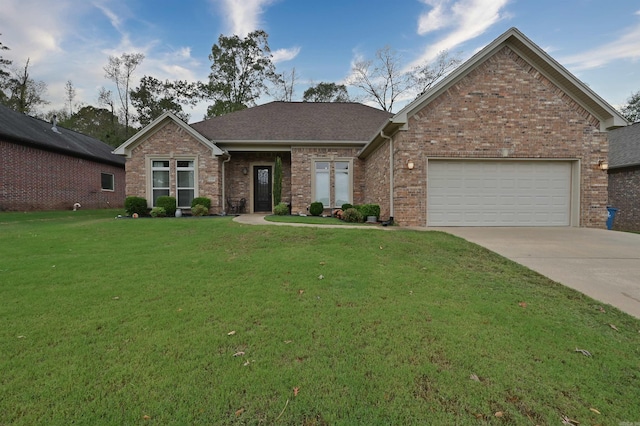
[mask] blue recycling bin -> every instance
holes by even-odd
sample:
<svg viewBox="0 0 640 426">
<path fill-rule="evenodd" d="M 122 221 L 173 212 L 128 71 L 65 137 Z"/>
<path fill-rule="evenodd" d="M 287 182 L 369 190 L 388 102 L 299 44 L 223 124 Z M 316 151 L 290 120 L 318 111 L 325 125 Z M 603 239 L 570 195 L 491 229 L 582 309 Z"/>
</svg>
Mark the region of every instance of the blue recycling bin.
<svg viewBox="0 0 640 426">
<path fill-rule="evenodd" d="M 619 210 L 618 208 L 608 207 L 607 206 L 608 214 L 608 215 L 606 223 L 607 229 L 610 230 L 613 228 L 613 225 L 616 214 Z"/>
</svg>

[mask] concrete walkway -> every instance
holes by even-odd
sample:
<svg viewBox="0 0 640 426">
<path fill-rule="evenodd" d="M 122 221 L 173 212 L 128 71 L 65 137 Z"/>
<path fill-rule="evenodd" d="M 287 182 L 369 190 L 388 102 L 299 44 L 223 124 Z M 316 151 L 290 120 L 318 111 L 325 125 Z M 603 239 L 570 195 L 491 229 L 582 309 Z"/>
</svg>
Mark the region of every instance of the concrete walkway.
<svg viewBox="0 0 640 426">
<path fill-rule="evenodd" d="M 479 227 L 467 228 L 447 227 L 445 228 L 410 228 L 415 230 L 447 232 L 484 247 L 533 270 L 553 280 L 583 293 L 595 299 L 614 306 L 640 319 L 640 234 L 635 234 L 598 229 L 563 227 L 509 228 L 505 227 L 483 228 Z M 267 222 L 262 214 L 240 215 L 233 220 L 237 222 L 255 225 L 266 225 L 345 228 L 390 230 L 408 228 L 298 224 Z"/>
</svg>

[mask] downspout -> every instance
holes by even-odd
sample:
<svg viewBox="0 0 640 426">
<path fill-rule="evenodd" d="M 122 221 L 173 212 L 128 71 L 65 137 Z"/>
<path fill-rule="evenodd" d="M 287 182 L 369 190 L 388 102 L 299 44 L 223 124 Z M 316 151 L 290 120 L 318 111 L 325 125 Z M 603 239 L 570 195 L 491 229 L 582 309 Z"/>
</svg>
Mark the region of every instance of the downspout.
<svg viewBox="0 0 640 426">
<path fill-rule="evenodd" d="M 225 178 L 225 163 L 227 163 L 231 160 L 231 156 L 228 151 L 225 150 L 224 153 L 227 157 L 222 163 L 222 188 L 221 192 L 222 198 L 222 211 L 226 216 L 226 198 L 225 189 L 226 185 Z"/>
<path fill-rule="evenodd" d="M 388 136 L 384 134 L 384 130 L 380 130 L 380 136 L 385 139 L 389 140 L 389 145 L 390 167 L 389 166 L 390 173 L 389 180 L 390 178 L 390 189 L 389 187 L 390 195 L 389 203 L 390 212 L 389 223 L 393 225 L 394 211 L 394 160 L 393 141 L 392 137 Z"/>
</svg>

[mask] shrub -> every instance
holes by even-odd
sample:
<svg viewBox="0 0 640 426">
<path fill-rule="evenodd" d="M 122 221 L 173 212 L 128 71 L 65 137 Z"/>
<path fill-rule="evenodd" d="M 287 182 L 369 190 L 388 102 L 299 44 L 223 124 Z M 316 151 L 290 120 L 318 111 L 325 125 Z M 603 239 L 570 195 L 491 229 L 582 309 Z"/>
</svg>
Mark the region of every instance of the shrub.
<svg viewBox="0 0 640 426">
<path fill-rule="evenodd" d="M 195 204 L 197 205 L 192 206 L 191 212 L 193 216 L 203 216 L 208 215 L 210 209 L 206 206 L 201 204 Z"/>
<path fill-rule="evenodd" d="M 166 217 L 167 215 L 166 211 L 163 207 L 159 207 L 157 206 L 152 208 L 150 213 L 152 217 Z"/>
<path fill-rule="evenodd" d="M 358 208 L 363 217 L 373 216 L 378 217 L 380 216 L 380 209 L 379 205 L 375 204 L 364 204 L 360 206 Z"/>
<path fill-rule="evenodd" d="M 146 215 L 148 210 L 147 204 L 147 200 L 145 198 L 133 196 L 130 196 L 125 198 L 125 209 L 128 215 L 132 216 L 135 212 L 139 215 Z"/>
<path fill-rule="evenodd" d="M 320 216 L 322 213 L 324 209 L 323 204 L 322 202 L 315 202 L 311 203 L 309 211 L 311 215 L 316 216 Z"/>
<path fill-rule="evenodd" d="M 348 209 L 343 211 L 343 220 L 347 222 L 354 223 L 362 222 L 363 221 L 363 217 L 359 210 L 358 210 L 354 208 L 350 208 Z"/>
<path fill-rule="evenodd" d="M 282 203 L 277 204 L 274 209 L 274 214 L 277 215 L 288 215 L 289 213 L 289 208 L 288 204 L 284 203 L 280 202 Z"/>
<path fill-rule="evenodd" d="M 176 198 L 171 196 L 160 196 L 156 201 L 156 207 L 162 207 L 165 209 L 167 216 L 175 216 L 176 207 Z"/>
<path fill-rule="evenodd" d="M 344 203 L 346 204 L 342 204 L 341 209 L 341 210 L 345 211 L 346 210 L 354 207 L 353 205 L 349 203 Z"/>
<path fill-rule="evenodd" d="M 211 207 L 211 201 L 209 198 L 205 197 L 198 197 L 194 198 L 191 204 L 191 206 L 192 210 L 195 206 L 200 205 L 205 207 L 208 209 L 212 208 Z"/>
</svg>

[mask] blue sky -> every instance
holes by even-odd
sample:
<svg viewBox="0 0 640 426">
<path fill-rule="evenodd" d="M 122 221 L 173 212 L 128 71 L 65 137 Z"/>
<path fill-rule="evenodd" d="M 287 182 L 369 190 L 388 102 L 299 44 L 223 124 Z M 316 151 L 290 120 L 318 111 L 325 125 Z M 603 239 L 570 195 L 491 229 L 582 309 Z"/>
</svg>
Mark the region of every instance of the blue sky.
<svg viewBox="0 0 640 426">
<path fill-rule="evenodd" d="M 29 56 L 32 77 L 48 84 L 47 99 L 52 102 L 43 111 L 64 106 L 64 84 L 71 79 L 77 90 L 76 101 L 96 106 L 98 90 L 102 86 L 113 89 L 102 70 L 109 56 L 142 51 L 146 58 L 136 73 L 136 80 L 147 74 L 162 79 L 207 80 L 210 64 L 208 54 L 220 35 L 245 34 L 255 29 L 264 29 L 269 35 L 269 43 L 279 72 L 295 69 L 298 79 L 293 100 L 300 100 L 305 89 L 322 81 L 344 83 L 355 60 L 374 57 L 376 50 L 388 45 L 400 53 L 406 66 L 431 59 L 442 49 L 460 53 L 461 59 L 466 59 L 514 25 L 612 105 L 618 107 L 634 92 L 640 90 L 640 3 L 635 0 L 257 0 L 17 0 L 2 0 L 0 7 L 0 41 L 12 50 L 2 52 L 2 56 L 21 66 Z M 191 121 L 199 121 L 206 110 L 204 103 L 191 110 Z M 349 94 L 358 95 L 352 87 Z"/>
</svg>

